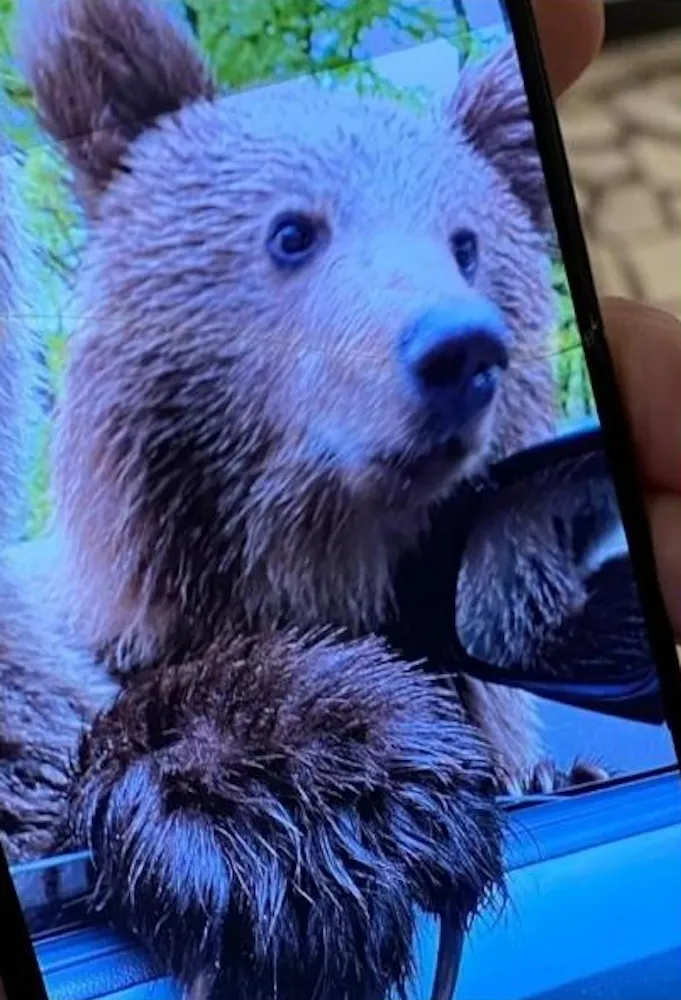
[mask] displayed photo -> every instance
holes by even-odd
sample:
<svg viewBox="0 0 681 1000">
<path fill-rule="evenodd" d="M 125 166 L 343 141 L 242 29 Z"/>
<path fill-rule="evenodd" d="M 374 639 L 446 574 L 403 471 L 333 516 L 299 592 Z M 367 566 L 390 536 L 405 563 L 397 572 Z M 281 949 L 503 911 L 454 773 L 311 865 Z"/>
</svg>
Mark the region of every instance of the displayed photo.
<svg viewBox="0 0 681 1000">
<path fill-rule="evenodd" d="M 607 440 L 592 385 L 559 236 L 506 0 L 3 0 L 0 9 L 0 838 L 51 999 L 96 1000 L 530 1000 L 679 995 L 681 786 Z"/>
</svg>

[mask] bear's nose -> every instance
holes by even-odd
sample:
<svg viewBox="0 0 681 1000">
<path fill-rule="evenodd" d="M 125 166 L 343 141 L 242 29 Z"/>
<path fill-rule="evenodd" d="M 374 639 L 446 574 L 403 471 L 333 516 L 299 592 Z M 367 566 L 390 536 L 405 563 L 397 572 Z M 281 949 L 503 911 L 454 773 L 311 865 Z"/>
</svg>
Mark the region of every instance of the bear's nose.
<svg viewBox="0 0 681 1000">
<path fill-rule="evenodd" d="M 455 422 L 459 428 L 483 411 L 491 403 L 503 373 L 510 363 L 504 319 L 497 308 L 483 300 L 472 300 L 430 309 L 413 320 L 403 333 L 400 345 L 402 360 L 426 403 L 448 414 L 450 422 Z"/>
</svg>

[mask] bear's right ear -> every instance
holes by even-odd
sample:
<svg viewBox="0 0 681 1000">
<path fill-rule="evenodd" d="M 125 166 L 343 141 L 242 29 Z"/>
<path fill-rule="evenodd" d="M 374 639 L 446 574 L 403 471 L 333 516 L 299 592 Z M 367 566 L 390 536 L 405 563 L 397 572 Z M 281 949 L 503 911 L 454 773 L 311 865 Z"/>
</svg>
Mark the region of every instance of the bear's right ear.
<svg viewBox="0 0 681 1000">
<path fill-rule="evenodd" d="M 33 90 L 42 126 L 63 148 L 77 174 L 77 186 L 86 200 L 101 193 L 114 175 L 131 143 L 161 116 L 202 98 L 211 99 L 215 93 L 215 82 L 188 33 L 157 0 L 20 0 L 18 59 Z"/>
</svg>

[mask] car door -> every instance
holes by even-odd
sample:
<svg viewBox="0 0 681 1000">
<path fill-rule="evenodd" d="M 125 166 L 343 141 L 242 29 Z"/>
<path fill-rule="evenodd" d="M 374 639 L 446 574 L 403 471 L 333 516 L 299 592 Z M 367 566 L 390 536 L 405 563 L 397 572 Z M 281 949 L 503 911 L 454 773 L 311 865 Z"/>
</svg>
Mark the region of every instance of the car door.
<svg viewBox="0 0 681 1000">
<path fill-rule="evenodd" d="M 509 829 L 507 853 L 508 899 L 503 908 L 491 907 L 476 919 L 465 941 L 454 1000 L 671 1000 L 681 995 L 681 782 L 675 768 L 630 774 L 592 789 L 509 803 Z M 433 924 L 423 923 L 420 940 L 420 976 L 411 1000 L 429 1000 L 436 956 L 438 932 Z"/>
<path fill-rule="evenodd" d="M 509 824 L 507 841 L 508 899 L 503 907 L 492 905 L 477 918 L 465 940 L 454 1000 L 667 1000 L 681 996 L 681 783 L 676 769 L 666 768 L 631 774 L 588 790 L 505 801 Z M 179 989 L 161 975 L 144 951 L 88 912 L 87 899 L 91 877 L 87 855 L 75 855 L 17 867 L 13 875 L 29 921 L 51 1000 L 182 1000 Z M 439 938 L 437 922 L 424 918 L 419 922 L 417 971 L 410 992 L 410 1000 L 431 1000 Z"/>
</svg>

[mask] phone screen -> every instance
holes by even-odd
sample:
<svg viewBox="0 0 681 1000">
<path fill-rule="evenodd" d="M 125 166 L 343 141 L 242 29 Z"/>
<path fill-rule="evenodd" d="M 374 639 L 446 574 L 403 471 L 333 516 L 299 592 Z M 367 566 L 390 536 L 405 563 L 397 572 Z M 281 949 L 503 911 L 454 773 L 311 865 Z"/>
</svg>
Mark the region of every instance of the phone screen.
<svg viewBox="0 0 681 1000">
<path fill-rule="evenodd" d="M 0 14 L 0 839 L 50 998 L 320 1000 L 560 1000 L 678 996 L 681 985 L 681 789 L 666 703 L 676 666 L 596 308 L 529 11 L 522 0 L 186 0 L 6 0 Z"/>
</svg>

